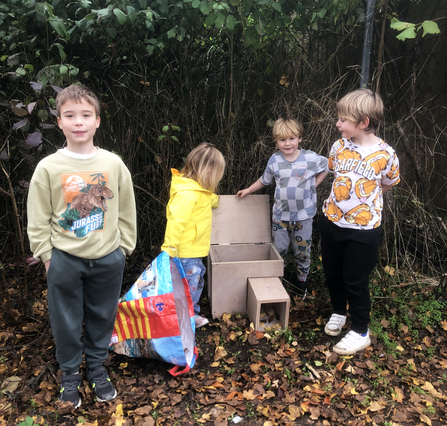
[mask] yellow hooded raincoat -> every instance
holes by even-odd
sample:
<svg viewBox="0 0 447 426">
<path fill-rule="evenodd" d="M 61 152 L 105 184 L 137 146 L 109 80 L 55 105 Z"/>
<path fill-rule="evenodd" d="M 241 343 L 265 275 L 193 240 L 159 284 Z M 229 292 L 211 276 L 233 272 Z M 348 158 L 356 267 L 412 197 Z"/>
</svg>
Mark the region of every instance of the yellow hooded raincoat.
<svg viewBox="0 0 447 426">
<path fill-rule="evenodd" d="M 167 224 L 164 243 L 161 249 L 166 252 L 172 257 L 189 258 L 196 258 L 208 256 L 210 245 L 212 213 L 212 208 L 218 207 L 219 199 L 217 195 L 203 188 L 194 180 L 186 178 L 175 169 L 171 169 L 172 175 L 172 179 L 170 191 L 170 198 L 167 208 Z"/>
</svg>

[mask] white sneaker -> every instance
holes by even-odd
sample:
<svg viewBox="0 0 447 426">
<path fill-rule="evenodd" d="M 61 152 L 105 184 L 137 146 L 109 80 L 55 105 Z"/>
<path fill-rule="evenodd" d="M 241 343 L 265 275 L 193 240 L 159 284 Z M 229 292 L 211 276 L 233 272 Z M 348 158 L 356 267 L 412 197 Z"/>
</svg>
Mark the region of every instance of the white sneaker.
<svg viewBox="0 0 447 426">
<path fill-rule="evenodd" d="M 208 319 L 199 315 L 195 315 L 195 324 L 196 328 L 199 328 L 204 326 L 208 324 L 209 323 Z"/>
<path fill-rule="evenodd" d="M 365 336 L 351 330 L 341 341 L 334 346 L 333 351 L 341 355 L 351 355 L 355 353 L 360 350 L 365 349 L 371 345 L 370 334 L 369 329 Z"/>
<path fill-rule="evenodd" d="M 342 329 L 346 322 L 346 316 L 337 314 L 333 313 L 335 314 L 332 314 L 329 320 L 324 329 L 325 333 L 332 336 L 337 336 L 341 334 Z"/>
</svg>

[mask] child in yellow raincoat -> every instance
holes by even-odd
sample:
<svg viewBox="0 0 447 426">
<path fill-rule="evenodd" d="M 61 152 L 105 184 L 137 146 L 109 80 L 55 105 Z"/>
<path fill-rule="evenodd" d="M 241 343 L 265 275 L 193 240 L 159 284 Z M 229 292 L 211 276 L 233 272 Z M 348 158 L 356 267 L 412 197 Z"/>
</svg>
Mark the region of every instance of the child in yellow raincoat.
<svg viewBox="0 0 447 426">
<path fill-rule="evenodd" d="M 169 202 L 167 206 L 167 225 L 164 242 L 161 249 L 173 257 L 178 257 L 182 264 L 187 278 L 194 306 L 195 320 L 196 327 L 201 327 L 208 324 L 208 320 L 200 315 L 200 308 L 198 304 L 204 285 L 203 277 L 206 270 L 201 259 L 207 256 L 210 248 L 212 209 L 218 207 L 219 197 L 214 193 L 223 175 L 225 168 L 225 161 L 222 153 L 209 143 L 202 143 L 191 151 L 187 157 L 185 165 L 180 172 L 175 169 L 171 169 L 172 177 Z"/>
</svg>

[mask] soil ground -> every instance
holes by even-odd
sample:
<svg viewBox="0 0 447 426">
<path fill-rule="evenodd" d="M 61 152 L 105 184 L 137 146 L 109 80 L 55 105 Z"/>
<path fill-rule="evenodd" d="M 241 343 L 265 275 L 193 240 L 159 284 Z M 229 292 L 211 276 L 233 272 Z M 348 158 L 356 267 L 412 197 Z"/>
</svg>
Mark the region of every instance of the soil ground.
<svg viewBox="0 0 447 426">
<path fill-rule="evenodd" d="M 393 328 L 390 324 L 391 312 L 382 319 L 384 334 L 372 336 L 372 345 L 354 356 L 340 357 L 331 350 L 339 338 L 325 335 L 323 328 L 331 312 L 327 294 L 321 285 L 313 284 L 305 301 L 296 299 L 291 309 L 288 329 L 257 332 L 252 329 L 246 314 L 226 315 L 197 330 L 196 340 L 199 356 L 195 366 L 190 372 L 175 378 L 170 374 L 171 365 L 151 359 L 137 359 L 111 353 L 107 363 L 111 378 L 118 390 L 118 397 L 111 403 L 97 403 L 85 377 L 81 387 L 83 401 L 79 410 L 58 402 L 60 373 L 55 360 L 55 351 L 46 310 L 46 290 L 43 273 L 33 272 L 30 276 L 32 315 L 22 315 L 19 308 L 5 304 L 0 313 L 0 381 L 2 385 L 0 399 L 0 425 L 112 425 L 141 426 L 164 425 L 237 425 L 246 426 L 303 425 L 329 426 L 336 425 L 381 425 L 388 426 L 431 425 L 436 426 L 447 424 L 446 404 L 447 396 L 447 369 L 446 320 L 441 318 L 440 327 L 419 325 L 417 334 L 404 325 Z M 204 316 L 211 318 L 208 301 L 205 295 L 201 303 Z M 348 320 L 344 333 L 350 328 Z"/>
</svg>

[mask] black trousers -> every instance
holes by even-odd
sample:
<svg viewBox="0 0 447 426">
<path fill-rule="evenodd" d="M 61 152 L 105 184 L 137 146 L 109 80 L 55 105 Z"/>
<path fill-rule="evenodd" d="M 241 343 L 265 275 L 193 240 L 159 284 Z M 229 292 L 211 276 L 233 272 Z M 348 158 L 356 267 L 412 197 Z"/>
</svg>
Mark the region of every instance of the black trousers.
<svg viewBox="0 0 447 426">
<path fill-rule="evenodd" d="M 352 324 L 351 329 L 359 333 L 366 333 L 370 320 L 371 302 L 369 288 L 369 276 L 377 261 L 378 248 L 381 240 L 381 229 L 363 230 L 357 230 L 339 227 L 322 215 L 319 220 L 318 224 L 321 235 L 322 259 L 323 266 L 326 277 L 326 284 L 330 294 L 333 312 L 342 315 L 346 315 L 348 303 Z"/>
<path fill-rule="evenodd" d="M 77 372 L 82 361 L 82 355 L 84 351 L 88 371 L 92 371 L 101 367 L 108 357 L 108 348 L 113 330 L 121 288 L 125 261 L 125 256 L 119 248 L 104 257 L 93 260 L 83 259 L 53 248 L 51 261 L 47 276 L 49 316 L 56 346 L 56 357 L 62 371 L 68 374 Z M 81 342 L 81 336 L 84 329 L 84 338 Z"/>
</svg>

